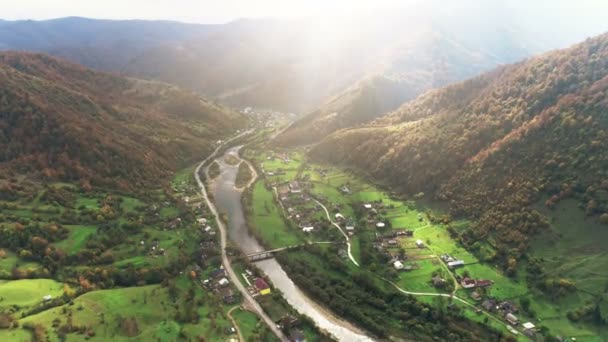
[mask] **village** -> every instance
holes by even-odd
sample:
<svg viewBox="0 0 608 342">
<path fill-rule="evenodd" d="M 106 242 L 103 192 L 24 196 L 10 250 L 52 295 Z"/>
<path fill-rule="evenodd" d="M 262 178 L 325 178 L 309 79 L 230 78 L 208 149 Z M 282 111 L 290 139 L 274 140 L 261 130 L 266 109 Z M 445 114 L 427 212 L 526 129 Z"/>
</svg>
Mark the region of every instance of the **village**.
<svg viewBox="0 0 608 342">
<path fill-rule="evenodd" d="M 392 271 L 404 288 L 417 292 L 457 294 L 464 293 L 476 308 L 474 313 L 481 315 L 483 311 L 502 320 L 513 334 L 523 333 L 530 337 L 535 336 L 538 329 L 531 321 L 521 321 L 519 317 L 520 311 L 517 305 L 509 299 L 493 294 L 494 280 L 473 276 L 466 270 L 469 263 L 479 264 L 468 257 L 460 258 L 455 254 L 442 252 L 433 245 L 434 239 L 430 233 L 438 228 L 422 213 L 417 212 L 406 224 L 394 225 L 390 217 L 399 205 L 393 200 L 352 198 L 352 194 L 358 192 L 348 181 L 332 182 L 330 187 L 321 183 L 330 183 L 326 179 L 332 173 L 329 169 L 318 166 L 310 167 L 299 164 L 292 154 L 284 152 L 269 152 L 261 164 L 265 176 L 275 191 L 276 200 L 291 227 L 306 235 L 310 241 L 319 241 L 328 240 L 339 244 L 343 239 L 332 226 L 316 201 L 322 201 L 331 211 L 331 218 L 350 238 L 356 238 L 357 234 L 371 234 L 373 238 L 373 247 L 375 251 Z M 347 260 L 346 248 L 340 248 L 337 253 L 342 259 Z M 527 312 L 526 317 L 533 320 Z"/>
</svg>

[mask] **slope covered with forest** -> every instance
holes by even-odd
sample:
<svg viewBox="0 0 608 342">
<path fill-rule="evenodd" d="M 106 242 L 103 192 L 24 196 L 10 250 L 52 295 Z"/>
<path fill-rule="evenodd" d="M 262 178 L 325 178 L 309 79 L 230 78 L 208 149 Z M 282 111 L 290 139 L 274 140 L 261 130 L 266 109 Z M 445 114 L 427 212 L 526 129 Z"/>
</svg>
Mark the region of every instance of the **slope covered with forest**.
<svg viewBox="0 0 608 342">
<path fill-rule="evenodd" d="M 473 218 L 473 224 L 459 235 L 462 242 L 471 246 L 477 241 L 489 241 L 499 253 L 491 257 L 501 261 L 507 270 L 515 271 L 517 257 L 526 251 L 531 237 L 548 226 L 548 221 L 532 206 L 539 202 L 549 207 L 566 198 L 576 198 L 591 219 L 608 223 L 608 102 L 606 96 L 608 89 L 608 35 L 604 34 L 567 49 L 552 52 L 498 69 L 470 80 L 426 93 L 390 114 L 366 126 L 338 131 L 316 146 L 311 153 L 315 158 L 348 164 L 387 182 L 404 193 L 422 195 L 448 201 L 453 215 Z"/>
<path fill-rule="evenodd" d="M 134 189 L 163 179 L 186 162 L 193 162 L 192 158 L 200 158 L 211 151 L 213 143 L 226 134 L 243 126 L 244 120 L 240 115 L 202 99 L 195 95 L 166 84 L 136 80 L 99 72 L 43 55 L 9 52 L 0 54 L 0 146 L 0 169 L 16 174 L 34 174 L 46 179 L 77 181 L 87 184 Z"/>
</svg>

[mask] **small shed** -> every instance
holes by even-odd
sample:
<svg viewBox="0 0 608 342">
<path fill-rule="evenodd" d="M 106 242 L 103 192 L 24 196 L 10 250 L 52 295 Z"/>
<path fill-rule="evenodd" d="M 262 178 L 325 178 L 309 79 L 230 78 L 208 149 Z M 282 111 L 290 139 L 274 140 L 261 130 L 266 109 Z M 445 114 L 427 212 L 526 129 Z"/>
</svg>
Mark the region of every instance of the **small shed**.
<svg viewBox="0 0 608 342">
<path fill-rule="evenodd" d="M 394 269 L 400 270 L 404 268 L 404 264 L 400 261 L 399 262 L 398 260 L 394 262 L 393 265 L 396 268 Z"/>
<path fill-rule="evenodd" d="M 424 246 L 425 246 L 423 241 L 419 239 L 417 240 L 416 241 L 416 246 L 419 248 L 424 248 Z"/>
</svg>

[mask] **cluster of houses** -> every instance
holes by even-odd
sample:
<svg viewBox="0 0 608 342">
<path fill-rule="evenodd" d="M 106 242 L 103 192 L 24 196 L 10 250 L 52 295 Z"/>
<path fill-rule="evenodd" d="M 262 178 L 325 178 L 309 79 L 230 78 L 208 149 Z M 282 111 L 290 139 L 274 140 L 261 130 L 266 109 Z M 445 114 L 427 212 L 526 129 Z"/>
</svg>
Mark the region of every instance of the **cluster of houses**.
<svg viewBox="0 0 608 342">
<path fill-rule="evenodd" d="M 245 273 L 242 273 L 242 276 L 248 286 L 247 287 L 248 291 L 253 297 L 269 295 L 271 293 L 271 289 L 269 285 L 264 278 L 256 275 L 252 272 L 250 270 L 246 270 Z"/>
<path fill-rule="evenodd" d="M 448 268 L 452 270 L 457 268 L 462 267 L 466 264 L 463 260 L 457 259 L 452 256 L 448 254 L 444 254 L 442 255 L 441 256 L 441 260 L 445 263 Z"/>
<path fill-rule="evenodd" d="M 160 247 L 160 243 L 158 239 L 153 239 L 148 245 L 150 246 L 148 251 L 149 255 L 156 256 L 164 256 L 166 252 L 165 249 Z M 145 248 L 146 246 L 146 242 L 145 240 L 141 240 L 139 245 Z"/>
<path fill-rule="evenodd" d="M 236 303 L 240 300 L 240 296 L 234 292 L 233 288 L 230 285 L 230 281 L 227 277 L 227 275 L 223 267 L 220 267 L 211 272 L 210 277 L 206 279 L 201 279 L 200 281 L 203 287 L 213 292 L 214 294 L 222 299 L 223 303 L 230 305 Z"/>
<path fill-rule="evenodd" d="M 482 307 L 489 312 L 497 313 L 501 314 L 508 323 L 514 327 L 520 326 L 520 321 L 516 314 L 518 313 L 518 309 L 516 305 L 509 301 L 499 301 L 495 299 L 487 299 L 482 303 Z M 536 332 L 536 328 L 534 324 L 530 322 L 526 322 L 521 324 L 524 333 L 529 336 L 533 336 Z"/>
<path fill-rule="evenodd" d="M 278 328 L 280 329 L 286 334 L 288 341 L 293 342 L 302 342 L 306 341 L 305 336 L 303 332 L 300 328 L 302 324 L 298 318 L 288 314 L 285 315 L 276 322 Z"/>
</svg>

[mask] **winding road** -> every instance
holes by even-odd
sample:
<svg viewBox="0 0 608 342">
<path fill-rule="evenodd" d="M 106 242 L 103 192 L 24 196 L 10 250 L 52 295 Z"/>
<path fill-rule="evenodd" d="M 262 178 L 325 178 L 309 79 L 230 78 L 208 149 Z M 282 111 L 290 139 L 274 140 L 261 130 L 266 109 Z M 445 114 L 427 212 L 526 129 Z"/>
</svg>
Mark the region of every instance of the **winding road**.
<svg viewBox="0 0 608 342">
<path fill-rule="evenodd" d="M 464 299 L 457 296 L 455 294 L 459 286 L 457 280 L 440 259 L 440 262 L 450 275 L 454 282 L 455 286 L 453 293 L 442 293 L 420 292 L 415 292 L 404 290 L 392 281 L 383 277 L 376 275 L 378 278 L 391 284 L 395 289 L 404 294 L 415 296 L 446 297 L 455 300 L 475 310 L 479 309 L 478 307 L 470 303 Z M 352 262 L 357 266 L 360 266 L 353 257 L 351 253 L 351 246 L 349 237 L 344 232 L 338 224 L 332 220 L 328 210 L 320 201 L 314 199 L 315 202 L 323 208 L 329 221 L 337 228 L 338 228 L 345 238 L 348 249 L 348 255 Z M 481 310 L 482 313 L 491 319 L 501 324 L 505 324 L 505 322 L 485 310 Z M 432 225 L 430 223 L 425 226 L 418 229 L 426 228 Z"/>
<path fill-rule="evenodd" d="M 214 158 L 220 149 L 230 142 L 252 132 L 254 130 L 248 130 L 228 140 L 221 145 L 217 147 L 215 151 L 204 160 L 200 162 L 194 172 L 194 175 L 202 196 L 213 215 L 220 231 L 221 243 L 221 251 L 222 263 L 232 282 L 243 296 L 243 306 L 248 308 L 259 316 L 267 325 L 274 334 L 282 341 L 287 341 L 287 339 L 281 330 L 277 327 L 275 323 L 264 311 L 259 304 L 250 294 L 240 281 L 233 269 L 226 253 L 227 237 L 227 229 L 224 223 L 220 218 L 219 214 L 214 204 L 209 198 L 204 184 L 200 178 L 200 171 L 206 162 Z"/>
<path fill-rule="evenodd" d="M 360 266 L 359 265 L 352 255 L 351 250 L 351 245 L 350 240 L 348 236 L 337 223 L 332 220 L 331 218 L 328 210 L 322 203 L 315 199 L 313 199 L 315 202 L 323 208 L 330 223 L 334 226 L 341 232 L 344 237 L 346 241 L 348 257 L 358 268 Z"/>
</svg>

